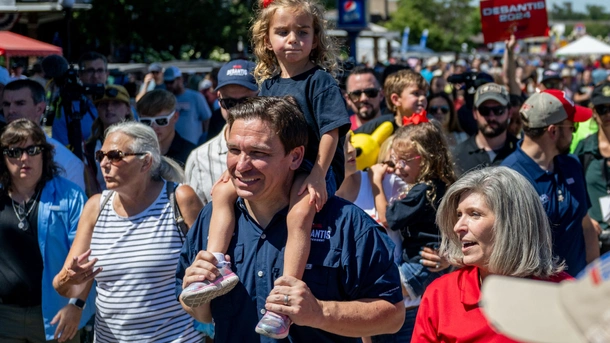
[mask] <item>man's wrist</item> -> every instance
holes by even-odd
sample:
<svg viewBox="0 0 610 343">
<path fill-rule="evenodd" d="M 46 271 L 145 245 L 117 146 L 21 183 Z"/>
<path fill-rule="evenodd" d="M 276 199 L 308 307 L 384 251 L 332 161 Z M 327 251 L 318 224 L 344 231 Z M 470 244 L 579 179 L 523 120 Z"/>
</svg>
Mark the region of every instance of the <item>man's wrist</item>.
<svg viewBox="0 0 610 343">
<path fill-rule="evenodd" d="M 76 307 L 81 310 L 85 309 L 86 303 L 85 301 L 78 298 L 70 298 L 69 303 L 70 304 Z"/>
</svg>

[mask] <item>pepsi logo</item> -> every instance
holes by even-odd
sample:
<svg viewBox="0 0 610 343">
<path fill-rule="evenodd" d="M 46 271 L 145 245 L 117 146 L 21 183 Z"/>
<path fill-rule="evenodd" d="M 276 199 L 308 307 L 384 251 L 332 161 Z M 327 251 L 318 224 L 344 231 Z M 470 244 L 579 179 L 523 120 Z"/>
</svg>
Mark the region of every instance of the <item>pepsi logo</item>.
<svg viewBox="0 0 610 343">
<path fill-rule="evenodd" d="M 356 2 L 357 1 L 346 1 L 343 6 L 346 13 L 347 12 L 352 12 L 357 10 L 358 6 Z"/>
</svg>

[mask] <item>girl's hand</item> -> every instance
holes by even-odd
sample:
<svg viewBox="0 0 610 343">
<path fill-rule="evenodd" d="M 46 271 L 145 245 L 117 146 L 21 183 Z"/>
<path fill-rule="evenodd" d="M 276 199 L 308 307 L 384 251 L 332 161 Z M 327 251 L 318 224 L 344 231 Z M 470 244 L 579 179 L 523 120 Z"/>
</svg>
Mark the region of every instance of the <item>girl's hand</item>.
<svg viewBox="0 0 610 343">
<path fill-rule="evenodd" d="M 381 163 L 373 165 L 369 169 L 369 173 L 370 173 L 372 177 L 372 181 L 377 184 L 381 184 L 385 175 L 389 173 L 389 169 L 388 165 Z"/>
<path fill-rule="evenodd" d="M 304 180 L 303 184 L 299 190 L 298 195 L 302 194 L 307 190 L 310 195 L 309 205 L 315 204 L 316 212 L 318 212 L 322 209 L 328 198 L 328 195 L 326 189 L 326 183 L 325 176 L 319 176 L 317 172 L 312 171 L 308 177 Z"/>
<path fill-rule="evenodd" d="M 217 184 L 221 183 L 225 183 L 229 182 L 231 177 L 228 171 L 229 170 L 225 170 L 218 180 L 216 181 L 212 187 L 210 194 L 211 195 L 212 195 Z"/>
<path fill-rule="evenodd" d="M 420 262 L 423 266 L 427 267 L 431 272 L 439 272 L 451 266 L 448 261 L 443 257 L 438 254 L 438 250 L 434 250 L 428 247 L 424 247 L 420 252 L 421 259 Z"/>
</svg>

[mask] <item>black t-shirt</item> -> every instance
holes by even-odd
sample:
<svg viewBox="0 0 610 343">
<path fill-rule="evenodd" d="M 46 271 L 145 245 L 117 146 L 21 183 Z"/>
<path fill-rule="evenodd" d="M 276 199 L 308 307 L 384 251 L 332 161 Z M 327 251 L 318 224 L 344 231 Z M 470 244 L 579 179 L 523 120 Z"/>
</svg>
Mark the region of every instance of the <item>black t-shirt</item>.
<svg viewBox="0 0 610 343">
<path fill-rule="evenodd" d="M 192 150 L 196 149 L 196 145 L 186 140 L 178 134 L 176 130 L 174 138 L 166 155 L 165 156 L 169 157 L 176 161 L 184 168 L 187 159 Z"/>
<path fill-rule="evenodd" d="M 292 78 L 282 78 L 278 76 L 265 80 L 260 89 L 259 96 L 294 96 L 308 124 L 308 144 L 306 148 L 305 158 L 313 164 L 316 160 L 319 148 L 319 143 L 322 135 L 338 128 L 340 139 L 332 161 L 331 166 L 336 177 L 337 189 L 344 179 L 344 139 L 351 126 L 350 120 L 346 105 L 337 82 L 330 74 L 318 67 L 313 68 Z"/>
<path fill-rule="evenodd" d="M 43 264 L 42 256 L 38 243 L 37 221 L 38 215 L 38 201 L 33 201 L 33 207 L 27 218 L 30 227 L 25 231 L 18 228 L 19 221 L 16 216 L 11 199 L 7 194 L 1 194 L 0 199 L 0 299 L 2 303 L 21 306 L 36 306 L 41 304 Z M 25 208 L 29 209 L 32 203 L 27 203 Z"/>
<path fill-rule="evenodd" d="M 502 148 L 495 151 L 496 155 L 492 161 L 489 155 L 484 149 L 479 148 L 476 143 L 475 136 L 471 136 L 465 141 L 456 146 L 453 154 L 456 166 L 455 170 L 458 175 L 461 175 L 471 170 L 476 168 L 500 165 L 504 159 L 514 152 L 517 146 L 518 139 L 509 133 L 507 133 L 506 141 Z"/>
</svg>

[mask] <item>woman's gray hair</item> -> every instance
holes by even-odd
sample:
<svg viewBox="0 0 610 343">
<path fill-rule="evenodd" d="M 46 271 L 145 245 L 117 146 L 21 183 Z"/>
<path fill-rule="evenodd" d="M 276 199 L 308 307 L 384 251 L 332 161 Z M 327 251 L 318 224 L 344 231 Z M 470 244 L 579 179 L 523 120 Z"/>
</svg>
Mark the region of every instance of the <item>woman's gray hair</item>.
<svg viewBox="0 0 610 343">
<path fill-rule="evenodd" d="M 110 134 L 117 132 L 122 133 L 132 138 L 132 142 L 129 148 L 134 152 L 140 153 L 143 152 L 148 154 L 152 160 L 152 165 L 150 171 L 150 175 L 153 180 L 159 180 L 164 179 L 168 181 L 179 182 L 183 182 L 184 176 L 184 172 L 179 164 L 171 159 L 161 155 L 158 139 L 153 129 L 149 126 L 136 122 L 120 122 L 109 127 L 106 131 L 106 137 Z"/>
<path fill-rule="evenodd" d="M 436 221 L 442 236 L 440 251 L 452 264 L 463 266 L 462 244 L 459 236 L 454 232 L 454 227 L 458 220 L 456 209 L 465 194 L 476 193 L 482 195 L 495 217 L 493 229 L 493 245 L 487 268 L 490 273 L 518 277 L 528 277 L 532 276 L 544 278 L 554 275 L 564 269 L 564 263 L 558 263 L 552 252 L 552 237 L 550 223 L 537 193 L 529 181 L 517 172 L 506 167 L 489 167 L 467 173 L 448 189 L 437 211 Z"/>
</svg>

